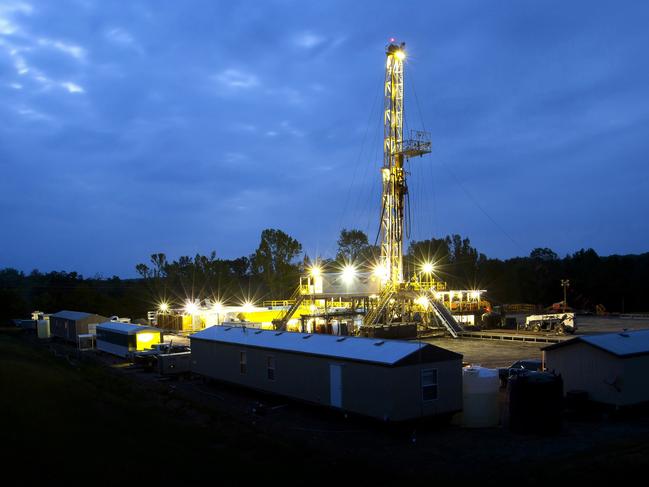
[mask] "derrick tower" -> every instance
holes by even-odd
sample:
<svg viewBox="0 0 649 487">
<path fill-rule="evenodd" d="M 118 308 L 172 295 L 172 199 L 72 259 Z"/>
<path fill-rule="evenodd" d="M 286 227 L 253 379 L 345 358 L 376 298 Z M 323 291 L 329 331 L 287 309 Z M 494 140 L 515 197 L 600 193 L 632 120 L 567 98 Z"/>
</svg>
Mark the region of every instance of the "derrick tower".
<svg viewBox="0 0 649 487">
<path fill-rule="evenodd" d="M 403 281 L 403 241 L 405 200 L 408 190 L 403 160 L 431 152 L 431 144 L 429 134 L 421 131 L 412 131 L 408 138 L 404 140 L 404 63 L 406 56 L 405 43 L 397 44 L 393 38 L 386 48 L 386 62 L 384 92 L 384 141 L 383 146 L 384 150 L 383 165 L 381 169 L 382 179 L 381 242 L 380 269 L 382 284 L 396 290 Z"/>
</svg>

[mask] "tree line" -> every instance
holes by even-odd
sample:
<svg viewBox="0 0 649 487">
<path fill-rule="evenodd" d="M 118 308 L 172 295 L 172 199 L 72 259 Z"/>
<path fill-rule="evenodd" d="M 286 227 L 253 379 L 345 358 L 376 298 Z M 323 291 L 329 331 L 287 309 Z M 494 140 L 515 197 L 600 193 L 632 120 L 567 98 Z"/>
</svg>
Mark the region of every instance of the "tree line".
<svg viewBox="0 0 649 487">
<path fill-rule="evenodd" d="M 151 254 L 149 261 L 135 265 L 139 277 L 135 279 L 107 278 L 99 276 L 85 277 L 75 272 L 56 272 L 42 273 L 36 270 L 28 274 L 12 268 L 0 269 L 0 323 L 7 323 L 10 319 L 27 317 L 34 310 L 52 312 L 64 309 L 87 311 L 109 316 L 115 315 L 141 318 L 163 301 L 181 307 L 185 301 L 208 298 L 234 304 L 288 298 L 296 288 L 300 275 L 316 262 L 327 270 L 335 271 L 345 264 L 354 264 L 361 270 L 371 270 L 378 260 L 380 248 L 370 244 L 365 233 L 356 229 L 344 229 L 340 232 L 336 257 L 305 256 L 300 242 L 281 230 L 267 229 L 262 231 L 258 247 L 252 254 L 234 259 L 221 259 L 214 251 L 207 255 L 183 256 L 170 261 L 164 253 Z M 623 312 L 649 311 L 649 302 L 644 286 L 649 276 L 649 254 L 600 256 L 592 249 L 585 249 L 560 257 L 549 248 L 536 248 L 527 256 L 502 260 L 488 257 L 472 246 L 470 240 L 459 235 L 450 235 L 443 238 L 410 242 L 404 256 L 404 272 L 409 276 L 427 261 L 433 264 L 435 278 L 447 282 L 451 289 L 487 289 L 487 297 L 493 304 L 526 303 L 546 306 L 563 299 L 561 279 L 569 279 L 568 303 L 577 309 L 593 311 L 598 304 L 610 311 Z"/>
</svg>

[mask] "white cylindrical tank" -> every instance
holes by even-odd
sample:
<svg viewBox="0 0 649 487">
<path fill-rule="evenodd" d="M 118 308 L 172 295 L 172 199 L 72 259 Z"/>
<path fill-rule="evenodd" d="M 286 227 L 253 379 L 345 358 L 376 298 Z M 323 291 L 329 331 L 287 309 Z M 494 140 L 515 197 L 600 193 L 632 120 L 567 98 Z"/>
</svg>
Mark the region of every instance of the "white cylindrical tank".
<svg viewBox="0 0 649 487">
<path fill-rule="evenodd" d="M 39 339 L 48 339 L 51 337 L 50 332 L 50 326 L 49 319 L 45 319 L 41 320 L 38 320 L 37 325 L 37 335 Z"/>
<path fill-rule="evenodd" d="M 463 419 L 462 424 L 466 427 L 493 427 L 498 425 L 500 417 L 499 404 L 499 395 L 500 383 L 498 370 L 474 366 L 463 368 Z"/>
</svg>

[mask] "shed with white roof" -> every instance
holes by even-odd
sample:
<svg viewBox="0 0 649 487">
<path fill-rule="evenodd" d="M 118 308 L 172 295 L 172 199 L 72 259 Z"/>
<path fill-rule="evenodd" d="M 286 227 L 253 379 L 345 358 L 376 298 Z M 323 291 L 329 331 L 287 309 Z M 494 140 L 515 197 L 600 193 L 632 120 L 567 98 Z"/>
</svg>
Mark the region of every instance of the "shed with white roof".
<svg viewBox="0 0 649 487">
<path fill-rule="evenodd" d="M 433 345 L 418 342 L 273 331 L 224 326 L 213 326 L 190 336 L 192 356 L 192 372 L 206 377 L 304 401 L 332 407 L 387 421 L 400 421 L 429 416 L 453 413 L 462 410 L 462 355 Z"/>
<path fill-rule="evenodd" d="M 101 351 L 107 352 L 117 356 L 126 357 L 133 352 L 147 350 L 162 341 L 162 333 L 159 329 L 130 323 L 126 323 L 114 321 L 109 321 L 97 325 L 96 330 L 97 334 L 96 341 L 96 348 Z"/>
<path fill-rule="evenodd" d="M 579 337 L 571 340 L 551 345 L 543 349 L 546 370 L 562 375 L 565 392 L 578 390 L 587 392 L 591 400 L 601 403 L 620 407 L 649 402 L 649 330 L 638 330 Z"/>
</svg>

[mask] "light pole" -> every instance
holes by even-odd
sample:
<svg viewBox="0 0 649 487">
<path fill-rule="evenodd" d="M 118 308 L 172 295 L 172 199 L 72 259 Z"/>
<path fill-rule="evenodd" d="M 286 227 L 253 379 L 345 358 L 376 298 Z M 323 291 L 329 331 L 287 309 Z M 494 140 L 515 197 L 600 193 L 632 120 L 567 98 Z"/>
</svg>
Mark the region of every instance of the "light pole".
<svg viewBox="0 0 649 487">
<path fill-rule="evenodd" d="M 567 279 L 561 279 L 561 284 L 563 288 L 564 297 L 563 302 L 563 310 L 564 314 L 566 312 L 567 298 L 567 289 L 570 285 L 570 281 Z"/>
</svg>

